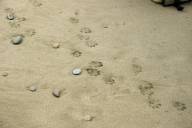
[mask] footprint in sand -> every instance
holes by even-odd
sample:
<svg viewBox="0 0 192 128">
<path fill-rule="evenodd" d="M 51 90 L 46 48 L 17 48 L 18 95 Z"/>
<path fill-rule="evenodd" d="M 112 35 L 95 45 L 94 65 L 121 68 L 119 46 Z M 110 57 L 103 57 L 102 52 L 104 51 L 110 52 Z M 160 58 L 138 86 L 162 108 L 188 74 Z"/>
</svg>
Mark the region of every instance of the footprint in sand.
<svg viewBox="0 0 192 128">
<path fill-rule="evenodd" d="M 147 100 L 147 102 L 151 108 L 156 109 L 160 108 L 162 105 L 160 102 L 160 100 L 153 97 L 154 95 L 154 87 L 153 83 L 146 81 L 142 81 L 138 88 L 139 88 L 141 94 L 145 96 L 146 96 Z"/>
<path fill-rule="evenodd" d="M 89 67 L 91 68 L 86 68 L 87 73 L 91 76 L 97 76 L 101 74 L 100 72 L 101 71 L 95 68 L 93 68 Z"/>
<path fill-rule="evenodd" d="M 132 71 L 133 71 L 135 75 L 137 75 L 143 71 L 142 66 L 138 63 L 140 63 L 139 59 L 135 57 L 135 58 L 132 59 Z"/>
<path fill-rule="evenodd" d="M 33 6 L 38 7 L 42 6 L 43 4 L 38 0 L 29 0 L 29 1 Z"/>
<path fill-rule="evenodd" d="M 80 29 L 80 32 L 83 33 L 92 33 L 92 30 L 88 27 L 84 27 Z"/>
<path fill-rule="evenodd" d="M 150 95 L 148 98 L 148 103 L 151 108 L 156 109 L 161 107 L 162 105 L 160 102 L 160 100 L 152 98 Z"/>
<path fill-rule="evenodd" d="M 99 68 L 99 67 L 103 67 L 103 63 L 99 61 L 91 61 L 89 64 L 90 67 Z"/>
<path fill-rule="evenodd" d="M 104 79 L 103 77 L 105 84 L 107 84 L 114 85 L 116 82 L 114 77 L 112 76 L 114 75 L 106 75 L 105 77 L 104 75 Z"/>
<path fill-rule="evenodd" d="M 80 57 L 82 54 L 83 53 L 77 50 L 72 50 L 72 53 L 71 54 L 75 57 Z"/>
<path fill-rule="evenodd" d="M 144 81 L 139 85 L 138 89 L 139 87 L 140 92 L 142 95 L 146 95 L 149 96 L 154 94 L 153 89 L 154 89 L 154 85 L 150 82 L 146 81 Z"/>
<path fill-rule="evenodd" d="M 178 101 L 174 101 L 173 103 L 173 107 L 174 107 L 179 111 L 183 111 L 187 109 L 186 105 L 183 103 Z"/>
<path fill-rule="evenodd" d="M 87 46 L 91 48 L 95 47 L 99 44 L 95 41 L 91 40 L 87 40 L 86 43 Z"/>
<path fill-rule="evenodd" d="M 77 34 L 77 37 L 81 40 L 89 40 L 90 38 L 90 36 L 88 35 Z"/>
<path fill-rule="evenodd" d="M 137 64 L 132 64 L 132 69 L 135 75 L 136 75 L 142 72 L 142 66 L 141 66 Z"/>
<path fill-rule="evenodd" d="M 75 17 L 70 17 L 69 20 L 71 23 L 75 24 L 79 23 L 79 19 Z"/>
</svg>

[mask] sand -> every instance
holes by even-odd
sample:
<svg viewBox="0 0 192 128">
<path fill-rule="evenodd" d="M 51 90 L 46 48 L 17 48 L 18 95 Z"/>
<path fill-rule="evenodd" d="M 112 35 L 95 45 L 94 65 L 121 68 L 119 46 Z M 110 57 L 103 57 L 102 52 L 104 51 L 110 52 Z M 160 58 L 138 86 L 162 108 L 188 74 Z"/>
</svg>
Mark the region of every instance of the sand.
<svg viewBox="0 0 192 128">
<path fill-rule="evenodd" d="M 184 12 L 179 12 L 174 8 L 165 8 L 148 0 L 0 0 L 0 14 L 1 18 L 0 23 L 0 128 L 192 128 L 192 31 L 192 8 L 191 4 L 186 5 Z M 12 37 L 19 34 L 23 36 L 22 44 L 14 45 L 10 42 Z M 51 92 L 56 88 L 61 90 L 60 97 L 54 97 Z M 79 67 L 82 71 L 80 75 L 73 75 L 72 70 Z M 14 14 L 15 18 L 13 21 L 6 18 L 8 14 Z M 30 86 L 35 86 L 35 91 L 29 91 Z"/>
</svg>

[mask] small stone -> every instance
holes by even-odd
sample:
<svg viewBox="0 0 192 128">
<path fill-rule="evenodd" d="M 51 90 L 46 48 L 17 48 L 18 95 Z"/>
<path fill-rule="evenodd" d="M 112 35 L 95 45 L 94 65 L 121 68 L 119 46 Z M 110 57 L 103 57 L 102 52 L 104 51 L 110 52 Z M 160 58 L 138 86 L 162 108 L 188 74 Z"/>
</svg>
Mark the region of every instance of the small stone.
<svg viewBox="0 0 192 128">
<path fill-rule="evenodd" d="M 60 47 L 60 43 L 53 43 L 52 46 L 53 48 L 58 49 Z"/>
<path fill-rule="evenodd" d="M 14 13 L 8 13 L 7 15 L 7 19 L 10 20 L 14 20 L 15 18 L 15 17 Z"/>
<path fill-rule="evenodd" d="M 61 94 L 61 90 L 56 88 L 55 90 L 54 88 L 52 92 L 53 96 L 54 96 L 58 98 L 59 98 Z"/>
<path fill-rule="evenodd" d="M 38 88 L 34 85 L 33 85 L 29 87 L 29 89 L 31 92 L 35 92 L 37 89 Z"/>
<path fill-rule="evenodd" d="M 17 45 L 22 43 L 23 39 L 24 38 L 20 35 L 12 37 L 12 41 L 11 39 L 12 44 Z"/>
<path fill-rule="evenodd" d="M 72 72 L 73 74 L 74 75 L 80 75 L 82 71 L 81 70 L 80 68 L 75 68 L 75 70 L 74 68 Z"/>
<path fill-rule="evenodd" d="M 2 75 L 3 77 L 7 77 L 8 75 L 8 73 L 7 72 L 3 72 Z"/>
<path fill-rule="evenodd" d="M 87 121 L 91 121 L 95 118 L 93 116 L 89 115 L 85 115 L 83 118 L 83 120 Z"/>
</svg>

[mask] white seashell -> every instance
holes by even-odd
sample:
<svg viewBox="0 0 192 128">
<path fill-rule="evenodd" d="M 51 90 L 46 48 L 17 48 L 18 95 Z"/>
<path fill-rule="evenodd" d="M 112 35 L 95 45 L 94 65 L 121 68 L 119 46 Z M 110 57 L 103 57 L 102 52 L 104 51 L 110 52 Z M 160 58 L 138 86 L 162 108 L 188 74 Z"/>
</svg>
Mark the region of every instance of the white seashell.
<svg viewBox="0 0 192 128">
<path fill-rule="evenodd" d="M 83 120 L 87 121 L 91 121 L 95 118 L 93 116 L 89 115 L 85 115 L 83 118 Z"/>
<path fill-rule="evenodd" d="M 31 92 L 35 92 L 37 89 L 38 88 L 34 85 L 33 85 L 29 87 L 29 89 Z"/>
<path fill-rule="evenodd" d="M 80 68 L 75 68 L 75 70 L 74 68 L 72 72 L 73 74 L 74 75 L 80 75 L 82 71 L 81 70 Z"/>
<path fill-rule="evenodd" d="M 52 47 L 56 49 L 60 47 L 60 43 L 54 43 L 53 42 Z"/>
</svg>

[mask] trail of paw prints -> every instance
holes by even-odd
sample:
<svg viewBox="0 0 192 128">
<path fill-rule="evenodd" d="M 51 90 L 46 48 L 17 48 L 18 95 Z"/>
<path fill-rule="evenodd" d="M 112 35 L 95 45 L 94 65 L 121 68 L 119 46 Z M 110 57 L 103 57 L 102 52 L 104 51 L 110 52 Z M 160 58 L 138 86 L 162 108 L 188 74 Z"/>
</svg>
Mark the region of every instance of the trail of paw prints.
<svg viewBox="0 0 192 128">
<path fill-rule="evenodd" d="M 154 98 L 154 93 L 155 95 L 154 91 L 154 87 L 153 83 L 146 81 L 142 81 L 139 86 L 138 88 L 141 94 L 146 97 L 147 101 L 147 102 L 149 106 L 150 107 L 154 109 L 159 109 L 162 105 L 159 99 Z"/>
<path fill-rule="evenodd" d="M 175 108 L 179 111 L 185 111 L 187 109 L 186 104 L 183 103 L 179 101 L 175 101 L 172 103 L 174 108 Z"/>
<path fill-rule="evenodd" d="M 29 1 L 33 6 L 38 7 L 42 6 L 43 4 L 38 0 L 29 0 Z"/>
<path fill-rule="evenodd" d="M 101 75 L 101 69 L 99 68 L 103 67 L 103 63 L 99 61 L 91 61 L 88 66 L 88 67 L 85 68 L 85 69 L 90 76 L 97 76 Z"/>
<path fill-rule="evenodd" d="M 89 34 L 93 33 L 92 32 L 92 30 L 88 27 L 83 27 L 80 29 L 80 33 L 82 33 L 77 35 L 77 36 L 80 40 L 85 41 L 85 45 L 90 48 L 94 48 L 94 47 L 98 46 L 98 44 L 95 40 L 91 39 Z"/>
</svg>

